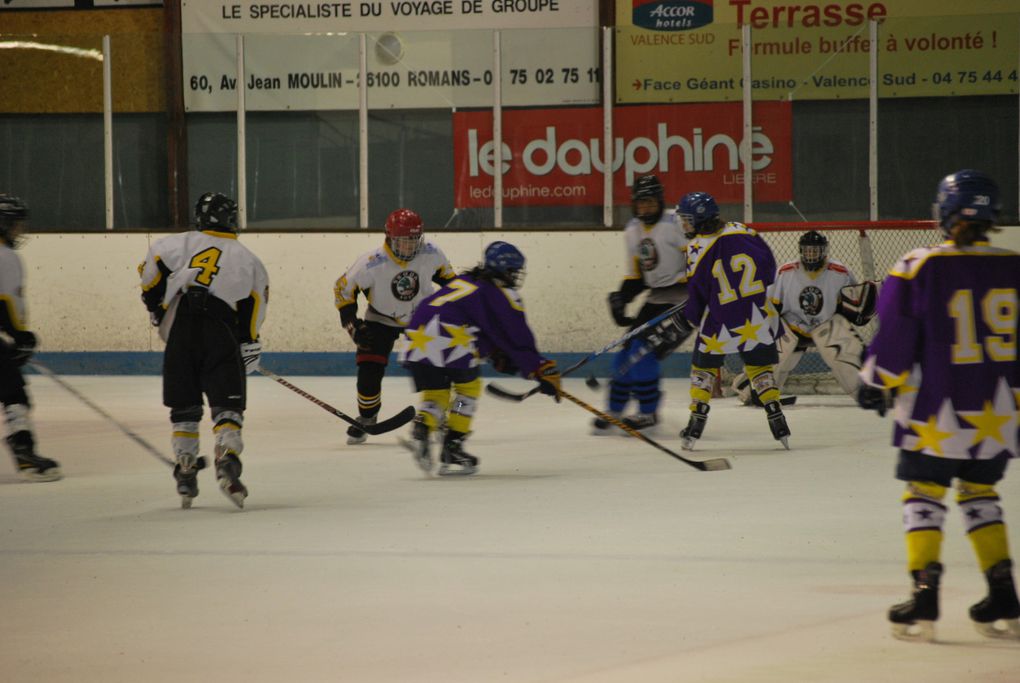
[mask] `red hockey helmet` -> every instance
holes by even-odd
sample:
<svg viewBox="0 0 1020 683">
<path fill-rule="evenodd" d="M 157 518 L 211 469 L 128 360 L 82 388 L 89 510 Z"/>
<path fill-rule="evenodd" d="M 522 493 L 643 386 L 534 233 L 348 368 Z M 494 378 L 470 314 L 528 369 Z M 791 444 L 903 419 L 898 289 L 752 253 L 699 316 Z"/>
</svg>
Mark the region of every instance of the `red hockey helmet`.
<svg viewBox="0 0 1020 683">
<path fill-rule="evenodd" d="M 410 260 L 416 255 L 422 243 L 423 227 L 423 222 L 419 214 L 409 209 L 402 208 L 394 211 L 388 217 L 385 225 L 386 239 L 394 255 L 403 260 Z"/>
</svg>

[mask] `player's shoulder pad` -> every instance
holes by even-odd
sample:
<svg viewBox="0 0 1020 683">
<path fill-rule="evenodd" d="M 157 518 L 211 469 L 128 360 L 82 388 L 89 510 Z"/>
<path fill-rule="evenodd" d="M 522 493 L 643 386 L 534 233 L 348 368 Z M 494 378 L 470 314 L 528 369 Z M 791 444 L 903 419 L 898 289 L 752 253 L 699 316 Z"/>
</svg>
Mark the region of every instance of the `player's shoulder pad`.
<svg viewBox="0 0 1020 683">
<path fill-rule="evenodd" d="M 934 246 L 916 248 L 908 252 L 896 262 L 889 272 L 891 276 L 907 279 L 912 279 L 928 259 L 935 255 L 955 253 L 956 249 L 954 245 L 943 244 Z"/>
<path fill-rule="evenodd" d="M 778 271 L 779 273 L 788 272 L 800 269 L 801 265 L 800 261 L 792 261 L 781 265 Z"/>
<path fill-rule="evenodd" d="M 845 274 L 849 272 L 848 268 L 844 265 L 840 263 L 829 260 L 825 269 Z"/>
</svg>

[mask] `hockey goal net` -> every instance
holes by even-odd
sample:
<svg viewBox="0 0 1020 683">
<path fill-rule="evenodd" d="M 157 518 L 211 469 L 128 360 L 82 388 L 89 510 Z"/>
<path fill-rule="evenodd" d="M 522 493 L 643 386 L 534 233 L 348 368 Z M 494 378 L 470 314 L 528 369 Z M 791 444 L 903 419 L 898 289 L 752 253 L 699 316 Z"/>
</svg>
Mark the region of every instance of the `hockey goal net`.
<svg viewBox="0 0 1020 683">
<path fill-rule="evenodd" d="M 854 274 L 858 281 L 869 280 L 882 281 L 899 258 L 910 250 L 939 243 L 943 238 L 935 222 L 930 220 L 910 221 L 762 223 L 751 223 L 752 227 L 762 235 L 773 251 L 777 266 L 800 259 L 798 239 L 807 231 L 814 230 L 828 238 L 828 256 L 846 265 Z M 839 394 L 843 393 L 827 366 L 818 354 L 810 350 L 805 353 L 785 384 L 783 390 L 785 394 Z M 723 380 L 724 388 L 727 379 L 743 369 L 737 356 L 727 357 Z M 877 320 L 872 320 L 866 327 L 858 328 L 867 343 L 877 330 Z"/>
</svg>

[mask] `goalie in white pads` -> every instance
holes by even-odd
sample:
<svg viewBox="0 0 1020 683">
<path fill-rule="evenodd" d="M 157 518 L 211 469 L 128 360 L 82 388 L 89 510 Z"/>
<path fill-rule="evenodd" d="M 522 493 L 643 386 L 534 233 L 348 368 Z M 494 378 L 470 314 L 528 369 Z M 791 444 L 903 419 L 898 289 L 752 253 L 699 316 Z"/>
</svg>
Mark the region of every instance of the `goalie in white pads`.
<svg viewBox="0 0 1020 683">
<path fill-rule="evenodd" d="M 808 231 L 799 240 L 800 259 L 786 263 L 779 268 L 772 294 L 772 301 L 785 324 L 785 331 L 778 343 L 779 361 L 775 368 L 775 381 L 781 390 L 805 352 L 813 347 L 831 370 L 838 384 L 849 395 L 856 395 L 864 343 L 856 327 L 864 325 L 874 316 L 877 293 L 877 283 L 867 281 L 859 284 L 849 268 L 837 260 L 828 257 L 828 238 L 816 231 Z M 741 373 L 732 380 L 731 387 L 745 405 L 761 404 L 745 374 Z"/>
<path fill-rule="evenodd" d="M 196 229 L 162 238 L 152 244 L 140 269 L 143 301 L 166 346 L 163 368 L 163 404 L 169 408 L 173 431 L 172 441 L 176 463 L 174 473 L 183 507 L 188 508 L 198 493 L 197 474 L 206 464 L 199 456 L 199 423 L 203 414 L 203 395 L 207 399 L 214 424 L 216 477 L 223 493 L 240 508 L 249 492 L 240 481 L 243 415 L 246 407 L 246 372 L 257 370 L 261 348 L 258 332 L 265 318 L 269 287 L 267 271 L 259 259 L 237 240 L 237 203 L 219 193 L 205 193 L 196 204 Z"/>
</svg>

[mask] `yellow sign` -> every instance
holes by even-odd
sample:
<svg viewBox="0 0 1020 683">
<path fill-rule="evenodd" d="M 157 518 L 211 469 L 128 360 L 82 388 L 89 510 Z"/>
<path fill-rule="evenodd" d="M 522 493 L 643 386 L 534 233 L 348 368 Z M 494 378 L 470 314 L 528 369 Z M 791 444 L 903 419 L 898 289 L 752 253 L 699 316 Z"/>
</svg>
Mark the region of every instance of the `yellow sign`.
<svg viewBox="0 0 1020 683">
<path fill-rule="evenodd" d="M 765 100 L 865 98 L 869 95 L 870 19 L 878 20 L 878 97 L 914 97 L 1017 94 L 1020 15 L 1013 0 L 986 0 L 981 3 L 960 3 L 953 0 L 887 0 L 883 2 L 832 0 L 794 4 L 773 0 L 616 0 L 617 102 L 626 103 L 725 101 L 742 99 L 742 25 L 750 26 L 752 97 Z"/>
</svg>

